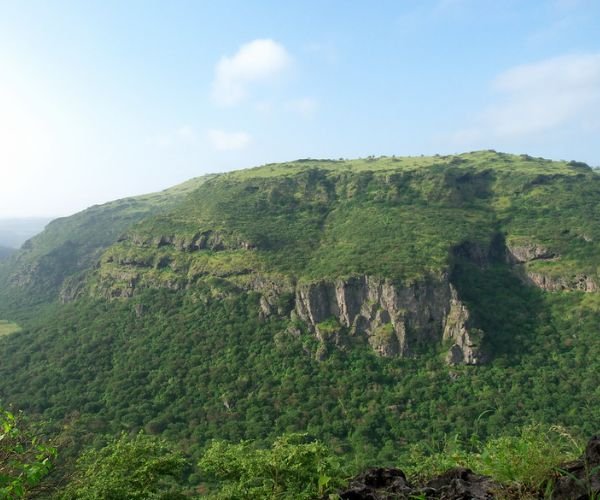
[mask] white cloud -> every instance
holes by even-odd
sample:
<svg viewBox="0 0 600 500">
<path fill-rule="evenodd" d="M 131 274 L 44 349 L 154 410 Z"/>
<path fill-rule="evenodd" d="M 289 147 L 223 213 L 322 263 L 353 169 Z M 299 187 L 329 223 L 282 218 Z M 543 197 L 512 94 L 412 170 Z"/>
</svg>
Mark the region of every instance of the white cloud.
<svg viewBox="0 0 600 500">
<path fill-rule="evenodd" d="M 310 97 L 303 97 L 303 98 L 292 100 L 286 103 L 285 108 L 289 111 L 296 113 L 304 117 L 310 117 L 314 115 L 318 108 L 318 102 L 314 98 Z"/>
<path fill-rule="evenodd" d="M 228 132 L 221 130 L 213 129 L 208 131 L 207 136 L 210 142 L 215 149 L 219 151 L 231 151 L 244 149 L 246 147 L 251 143 L 252 138 L 247 132 Z"/>
<path fill-rule="evenodd" d="M 257 39 L 241 46 L 235 55 L 229 57 L 225 56 L 217 63 L 213 85 L 213 98 L 219 104 L 227 106 L 235 105 L 245 98 L 248 91 L 248 87 L 254 84 L 268 81 L 282 74 L 291 64 L 291 58 L 284 46 L 270 39 Z"/>
<path fill-rule="evenodd" d="M 467 137 L 473 140 L 484 138 L 506 138 L 530 136 L 547 132 L 565 126 L 582 126 L 591 121 L 600 111 L 600 54 L 569 55 L 557 57 L 530 64 L 516 66 L 499 75 L 491 84 L 496 99 L 480 115 L 474 126 L 456 132 L 455 139 L 459 142 Z"/>
</svg>

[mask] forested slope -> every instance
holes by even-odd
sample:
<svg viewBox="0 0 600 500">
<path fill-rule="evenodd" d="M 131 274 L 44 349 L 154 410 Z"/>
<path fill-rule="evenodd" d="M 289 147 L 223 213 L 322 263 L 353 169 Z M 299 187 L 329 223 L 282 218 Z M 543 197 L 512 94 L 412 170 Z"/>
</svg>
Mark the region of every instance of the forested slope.
<svg viewBox="0 0 600 500">
<path fill-rule="evenodd" d="M 0 314 L 9 310 L 25 309 L 30 306 L 56 300 L 61 286 L 67 280 L 93 267 L 102 251 L 115 242 L 123 232 L 136 222 L 148 216 L 168 210 L 177 204 L 194 188 L 202 184 L 209 176 L 190 180 L 182 184 L 158 193 L 128 198 L 91 207 L 70 217 L 56 219 L 51 222 L 42 233 L 25 242 L 19 252 L 6 262 L 0 263 Z"/>
</svg>

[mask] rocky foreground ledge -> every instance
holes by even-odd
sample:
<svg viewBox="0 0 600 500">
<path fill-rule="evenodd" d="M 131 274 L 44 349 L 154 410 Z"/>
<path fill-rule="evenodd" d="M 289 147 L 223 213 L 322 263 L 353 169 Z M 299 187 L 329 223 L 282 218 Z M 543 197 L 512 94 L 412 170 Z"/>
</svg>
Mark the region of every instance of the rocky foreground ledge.
<svg viewBox="0 0 600 500">
<path fill-rule="evenodd" d="M 371 468 L 352 479 L 347 489 L 339 493 L 341 500 L 382 500 L 415 499 L 474 500 L 536 498 L 550 498 L 554 500 L 589 500 L 599 498 L 600 492 L 600 436 L 594 436 L 589 442 L 583 455 L 579 460 L 566 464 L 554 471 L 549 471 L 548 484 L 541 486 L 539 491 L 526 494 L 517 486 L 505 485 L 498 483 L 488 476 L 483 476 L 465 468 L 453 468 L 421 485 L 411 485 L 401 469 L 389 468 Z"/>
</svg>

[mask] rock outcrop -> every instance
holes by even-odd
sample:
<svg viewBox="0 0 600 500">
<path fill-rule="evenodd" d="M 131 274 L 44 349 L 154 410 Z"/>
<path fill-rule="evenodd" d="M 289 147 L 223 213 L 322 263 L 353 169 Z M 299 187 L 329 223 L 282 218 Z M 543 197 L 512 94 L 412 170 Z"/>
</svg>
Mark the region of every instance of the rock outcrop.
<svg viewBox="0 0 600 500">
<path fill-rule="evenodd" d="M 553 485 L 551 498 L 554 500 L 574 500 L 598 498 L 600 494 L 600 436 L 594 436 L 588 443 L 582 457 L 578 460 L 572 463 L 566 464 L 559 468 L 561 475 L 556 480 Z"/>
<path fill-rule="evenodd" d="M 541 245 L 530 243 L 532 244 L 516 245 L 508 244 L 506 248 L 507 252 L 507 260 L 511 263 L 523 263 L 530 262 L 534 260 L 549 260 L 558 258 L 558 254 Z"/>
<path fill-rule="evenodd" d="M 149 237 L 145 236 L 141 236 L 133 233 L 119 240 L 120 241 L 130 240 L 134 245 L 142 247 L 160 248 L 166 246 L 171 246 L 180 251 L 191 251 L 208 250 L 217 251 L 237 249 L 254 249 L 256 245 L 231 233 L 210 230 L 206 230 L 190 235 L 162 235 Z"/>
<path fill-rule="evenodd" d="M 489 477 L 475 473 L 469 469 L 457 466 L 421 484 L 411 484 L 402 470 L 394 468 L 371 468 L 351 479 L 347 487 L 338 493 L 339 497 L 344 500 L 389 500 L 423 498 L 451 500 L 489 500 L 498 498 L 511 499 L 519 499 L 524 497 L 524 491 L 517 487 L 499 484 Z M 549 469 L 548 473 L 554 476 L 536 495 L 534 491 L 529 492 L 531 498 L 550 498 L 554 500 L 581 500 L 597 498 L 600 493 L 600 436 L 594 436 L 587 444 L 584 454 L 580 459 L 557 468 L 559 474 Z"/>
<path fill-rule="evenodd" d="M 594 279 L 584 274 L 579 274 L 571 277 L 559 276 L 553 276 L 539 272 L 527 271 L 526 274 L 527 282 L 545 291 L 563 291 L 568 290 L 573 291 L 594 292 L 598 292 L 600 288 Z"/>
<path fill-rule="evenodd" d="M 481 345 L 483 337 L 482 330 L 470 326 L 470 313 L 466 306 L 459 299 L 456 289 L 450 284 L 450 308 L 445 320 L 443 335 L 444 341 L 451 341 L 452 344 L 446 358 L 447 363 L 452 365 L 463 364 L 481 364 L 487 361 L 487 357 Z"/>
<path fill-rule="evenodd" d="M 479 475 L 466 468 L 459 468 L 451 469 L 423 485 L 414 486 L 409 483 L 405 475 L 400 469 L 388 468 L 372 468 L 359 475 L 351 481 L 347 489 L 339 493 L 339 498 L 346 500 L 390 500 L 420 498 L 455 500 L 471 499 L 476 500 L 488 500 L 497 498 L 502 491 L 502 487 L 486 476 Z"/>
<path fill-rule="evenodd" d="M 277 277 L 280 279 L 273 279 L 261 274 L 255 274 L 247 284 L 247 288 L 253 291 L 260 293 L 259 312 L 259 319 L 264 320 L 273 315 L 284 316 L 288 316 L 293 309 L 294 283 L 293 281 L 282 276 Z"/>
<path fill-rule="evenodd" d="M 296 288 L 295 305 L 295 314 L 308 325 L 320 341 L 342 346 L 351 338 L 363 336 L 377 353 L 386 357 L 414 355 L 426 346 L 446 340 L 451 341 L 453 345 L 448 360 L 453 363 L 478 364 L 484 360 L 480 346 L 481 331 L 471 334 L 468 309 L 459 300 L 457 292 L 445 277 L 438 279 L 431 278 L 408 285 L 395 284 L 390 280 L 368 276 L 356 276 L 351 278 L 300 285 Z"/>
<path fill-rule="evenodd" d="M 534 243 L 518 245 L 507 244 L 506 248 L 506 261 L 520 270 L 523 281 L 527 284 L 535 286 L 543 290 L 552 292 L 559 291 L 571 291 L 598 292 L 600 287 L 596 280 L 592 277 L 582 273 L 569 276 L 559 276 L 530 269 L 527 264 L 536 261 L 551 261 L 560 259 L 559 254 L 550 250 L 542 245 Z"/>
<path fill-rule="evenodd" d="M 343 500 L 366 500 L 396 498 L 409 498 L 413 491 L 403 471 L 395 468 L 371 468 L 352 479 L 347 489 L 339 493 L 339 498 Z"/>
</svg>

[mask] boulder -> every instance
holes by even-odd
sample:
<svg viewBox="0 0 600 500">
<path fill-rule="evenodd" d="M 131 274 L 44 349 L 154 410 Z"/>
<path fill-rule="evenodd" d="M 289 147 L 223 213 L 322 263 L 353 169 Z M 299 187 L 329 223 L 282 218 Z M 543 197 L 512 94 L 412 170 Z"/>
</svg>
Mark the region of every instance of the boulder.
<svg viewBox="0 0 600 500">
<path fill-rule="evenodd" d="M 582 457 L 577 461 L 566 464 L 559 468 L 560 476 L 556 480 L 552 488 L 552 500 L 586 500 L 600 497 L 600 436 L 594 436 L 588 443 L 585 451 Z"/>
</svg>

